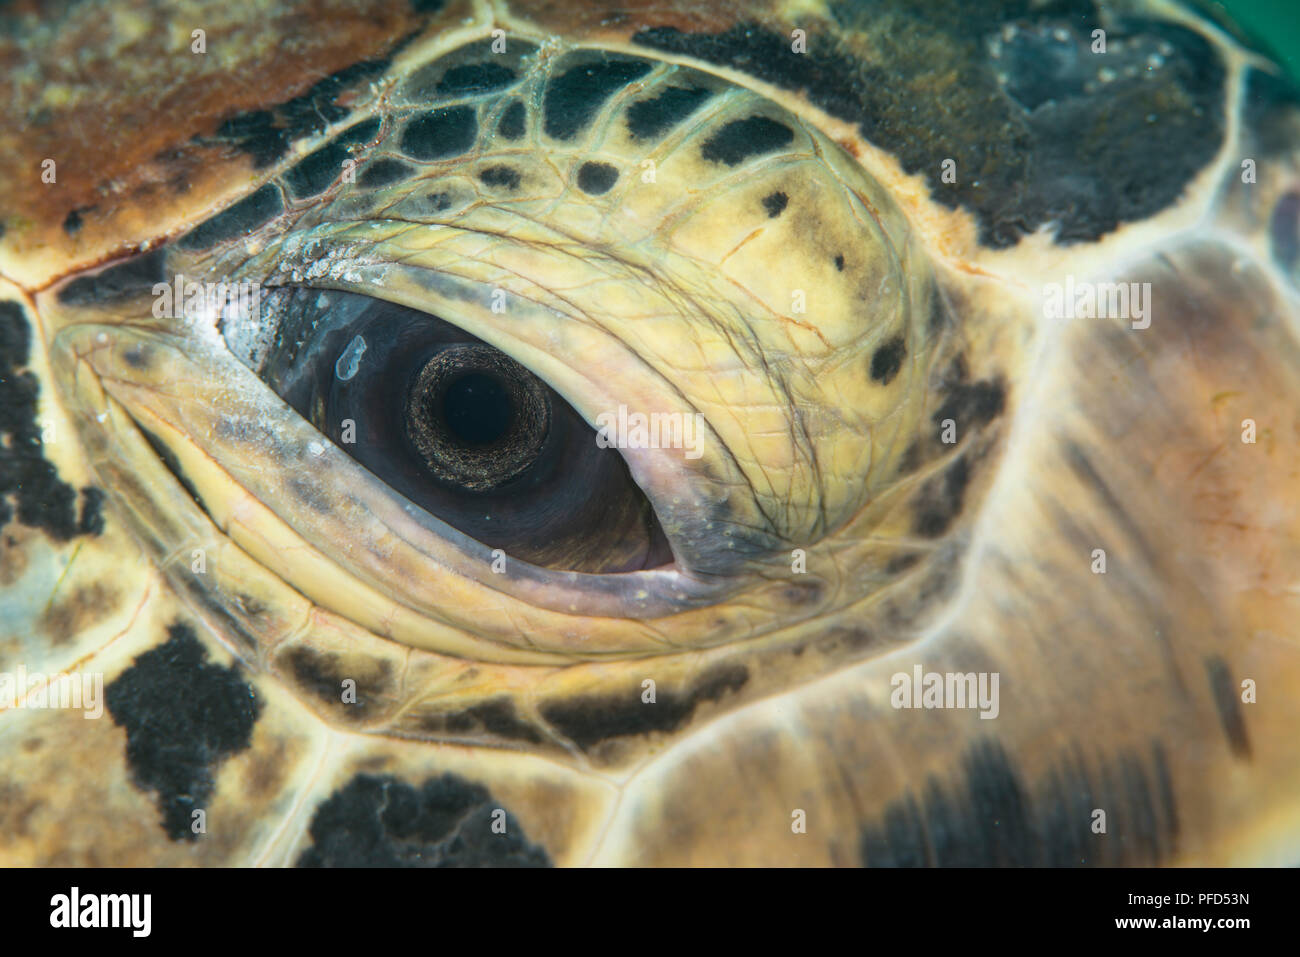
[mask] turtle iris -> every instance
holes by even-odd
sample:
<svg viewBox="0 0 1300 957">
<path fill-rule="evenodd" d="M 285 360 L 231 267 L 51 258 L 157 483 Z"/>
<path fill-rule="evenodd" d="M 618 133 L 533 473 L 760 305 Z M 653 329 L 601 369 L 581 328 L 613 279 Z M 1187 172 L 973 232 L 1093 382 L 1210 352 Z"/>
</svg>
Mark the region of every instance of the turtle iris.
<svg viewBox="0 0 1300 957">
<path fill-rule="evenodd" d="M 598 446 L 595 430 L 556 392 L 513 358 L 441 318 L 358 294 L 283 287 L 266 295 L 258 330 L 222 329 L 233 352 L 315 427 L 401 496 L 463 533 L 515 558 L 548 568 L 599 573 L 642 570 L 671 562 L 671 549 L 651 507 L 616 450 Z"/>
<path fill-rule="evenodd" d="M 456 344 L 434 355 L 418 373 L 407 398 L 404 416 L 407 436 L 432 472 L 445 481 L 459 484 L 471 492 L 492 489 L 512 480 L 533 464 L 543 447 L 550 428 L 551 406 L 545 385 L 515 361 L 488 345 Z"/>
</svg>

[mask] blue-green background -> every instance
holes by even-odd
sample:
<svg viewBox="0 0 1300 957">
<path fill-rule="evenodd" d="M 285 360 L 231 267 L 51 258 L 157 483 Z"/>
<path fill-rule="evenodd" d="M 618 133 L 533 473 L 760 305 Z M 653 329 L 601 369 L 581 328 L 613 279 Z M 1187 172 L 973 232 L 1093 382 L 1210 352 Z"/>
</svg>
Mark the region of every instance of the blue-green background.
<svg viewBox="0 0 1300 957">
<path fill-rule="evenodd" d="M 1292 76 L 1300 79 L 1300 0 L 1218 0 L 1210 4 L 1224 9 L 1243 29 L 1266 49 L 1272 52 L 1287 66 Z"/>
</svg>

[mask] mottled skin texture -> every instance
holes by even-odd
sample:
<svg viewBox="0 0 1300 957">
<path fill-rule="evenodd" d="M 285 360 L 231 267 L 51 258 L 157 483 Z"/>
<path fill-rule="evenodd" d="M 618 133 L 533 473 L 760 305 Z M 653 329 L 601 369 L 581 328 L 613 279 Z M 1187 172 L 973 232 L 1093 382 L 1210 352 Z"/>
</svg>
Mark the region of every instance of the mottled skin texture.
<svg viewBox="0 0 1300 957">
<path fill-rule="evenodd" d="M 23 183 L 0 199 L 0 333 L 6 523 L 0 531 L 0 669 L 104 674 L 106 714 L 12 708 L 0 716 L 0 862 L 73 864 L 1216 864 L 1300 859 L 1300 694 L 1296 228 L 1300 111 L 1268 62 L 1175 5 L 1009 4 L 830 4 L 552 5 L 368 4 L 276 3 L 264 23 L 225 23 L 220 9 L 178 4 L 157 29 L 77 6 L 57 28 L 29 18 L 0 39 L 11 103 L 41 103 L 1 122 L 0 154 Z M 435 313 L 512 355 L 591 417 L 614 405 L 704 413 L 710 429 L 699 461 L 662 451 L 627 456 L 675 547 L 677 570 L 614 582 L 488 567 L 486 549 L 406 516 L 383 488 L 238 362 L 210 322 L 154 318 L 150 285 L 174 274 L 356 291 Z M 1152 322 L 1043 319 L 1041 291 L 1066 279 L 1151 283 Z M 1000 713 L 891 708 L 891 675 L 923 670 L 1000 674 Z M 493 27 L 515 44 L 509 85 L 450 67 L 484 62 Z M 311 155 L 358 159 L 358 182 L 308 187 Z M 127 50 L 57 82 L 65 48 L 115 49 Z M 471 142 L 447 157 L 458 113 L 411 120 L 472 98 Z M 601 98 L 562 76 L 595 63 L 612 78 Z M 1121 43 L 1098 66 L 1088 45 L 1098 24 Z M 316 154 L 344 130 L 378 117 L 336 153 Z M 208 29 L 206 60 L 189 60 L 193 27 Z M 329 17 L 339 30 L 296 31 L 297 18 Z M 808 54 L 786 53 L 793 28 L 807 32 Z M 58 181 L 41 183 L 41 160 L 53 157 Z"/>
</svg>

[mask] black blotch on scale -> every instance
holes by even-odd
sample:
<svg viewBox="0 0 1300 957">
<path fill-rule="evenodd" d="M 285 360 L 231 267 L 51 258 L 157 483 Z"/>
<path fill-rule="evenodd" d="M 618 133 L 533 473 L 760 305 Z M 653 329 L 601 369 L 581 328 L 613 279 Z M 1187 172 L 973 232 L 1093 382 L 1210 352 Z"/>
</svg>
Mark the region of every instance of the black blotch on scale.
<svg viewBox="0 0 1300 957">
<path fill-rule="evenodd" d="M 865 3 L 831 0 L 826 11 L 836 28 L 810 36 L 807 53 L 793 53 L 788 36 L 755 22 L 742 22 L 718 34 L 655 26 L 635 33 L 633 43 L 729 68 L 803 96 L 830 115 L 856 125 L 865 139 L 897 156 L 906 173 L 925 175 L 938 202 L 970 209 L 979 224 L 981 243 L 999 249 L 1046 225 L 1056 224 L 1059 244 L 1094 241 L 1124 222 L 1144 219 L 1178 201 L 1188 183 L 1216 157 L 1224 135 L 1224 65 L 1208 40 L 1192 29 L 1167 22 L 1119 16 L 1107 31 L 1108 43 L 1124 42 L 1126 50 L 1165 50 L 1159 71 L 1148 71 L 1144 56 L 1103 86 L 1097 83 L 1098 59 L 1090 53 L 1090 32 L 1076 25 L 1097 22 L 1099 5 L 1089 0 L 1053 0 L 1035 5 L 976 2 L 952 5 L 951 16 L 930 16 L 905 0 Z M 944 84 L 942 96 L 933 94 L 934 57 L 941 55 L 961 82 Z M 871 43 L 871 57 L 858 56 L 849 38 L 875 36 L 884 30 L 891 39 L 885 48 Z M 959 172 L 957 183 L 943 183 L 937 157 L 954 158 Z M 1016 31 L 995 59 L 990 42 L 1011 24 Z M 1069 36 L 1068 50 L 1060 42 L 1061 29 Z"/>
<path fill-rule="evenodd" d="M 449 772 L 426 781 L 419 789 L 391 775 L 358 774 L 317 808 L 309 828 L 312 844 L 297 860 L 298 867 L 544 867 L 552 863 L 544 848 L 530 842 L 518 821 L 484 787 Z M 492 829 L 498 810 L 504 812 L 504 833 Z"/>
<path fill-rule="evenodd" d="M 476 140 L 478 126 L 475 111 L 468 106 L 456 106 L 426 112 L 409 121 L 401 137 L 400 150 L 415 159 L 429 161 L 460 155 L 472 148 Z"/>
<path fill-rule="evenodd" d="M 320 652 L 308 646 L 300 645 L 289 650 L 283 657 L 283 663 L 302 690 L 313 695 L 326 705 L 336 707 L 340 705 L 345 680 L 355 681 L 356 700 L 346 704 L 343 710 L 348 719 L 360 723 L 371 717 L 378 705 L 391 696 L 393 675 L 390 663 L 384 659 L 376 660 L 373 670 L 363 674 L 357 673 L 357 668 L 348 668 L 337 655 Z"/>
<path fill-rule="evenodd" d="M 947 531 L 954 520 L 962 511 L 965 493 L 971 477 L 970 465 L 963 456 L 956 459 L 942 474 L 930 478 L 922 487 L 916 499 L 913 527 L 916 534 L 924 538 L 935 538 Z"/>
<path fill-rule="evenodd" d="M 467 738 L 493 737 L 505 740 L 522 741 L 537 744 L 544 740 L 539 730 L 530 723 L 520 718 L 514 703 L 508 698 L 498 698 L 471 706 L 463 710 L 446 714 L 433 714 L 425 716 L 420 720 L 420 726 L 423 731 Z"/>
<path fill-rule="evenodd" d="M 871 379 L 885 385 L 889 384 L 901 369 L 903 361 L 907 354 L 905 338 L 900 334 L 891 339 L 876 350 L 872 358 L 870 370 Z"/>
<path fill-rule="evenodd" d="M 945 420 L 952 419 L 960 436 L 968 429 L 985 425 L 1004 412 L 1006 393 L 1004 385 L 998 380 L 982 380 L 973 383 L 955 382 L 950 384 L 944 402 L 932 416 L 932 421 L 941 432 Z"/>
<path fill-rule="evenodd" d="M 543 129 L 547 135 L 560 140 L 571 139 L 592 119 L 597 111 L 615 92 L 647 74 L 651 69 L 651 63 L 641 60 L 607 58 L 572 67 L 551 79 L 546 88 L 543 99 Z"/>
<path fill-rule="evenodd" d="M 512 191 L 519 187 L 521 180 L 519 171 L 511 167 L 503 165 L 496 165 L 486 168 L 479 173 L 479 180 L 487 186 L 503 188 Z"/>
<path fill-rule="evenodd" d="M 103 529 L 102 505 L 104 493 L 90 486 L 82 489 L 79 515 L 77 490 L 61 479 L 54 465 L 43 456 L 41 423 L 37 419 L 40 382 L 26 366 L 30 353 L 30 328 L 26 311 L 17 303 L 0 301 L 0 528 L 16 518 L 23 525 L 41 530 L 57 541 L 66 541 L 78 535 L 98 535 Z"/>
<path fill-rule="evenodd" d="M 578 169 L 577 182 L 579 188 L 590 195 L 601 195 L 609 191 L 617 181 L 618 175 L 617 169 L 611 165 L 597 162 L 586 162 Z"/>
<path fill-rule="evenodd" d="M 343 173 L 343 163 L 351 157 L 350 146 L 366 143 L 373 139 L 380 127 L 380 119 L 373 118 L 356 124 L 341 133 L 326 144 L 305 157 L 283 175 L 283 179 L 294 198 L 301 199 L 316 195 L 324 191 Z"/>
<path fill-rule="evenodd" d="M 67 283 L 58 293 L 58 301 L 62 304 L 75 307 L 84 307 L 99 304 L 107 305 L 150 293 L 154 284 L 167 281 L 165 275 L 165 252 L 158 249 L 104 269 L 93 275 L 76 278 Z"/>
<path fill-rule="evenodd" d="M 838 253 L 834 258 L 834 263 L 836 267 L 837 271 L 843 271 L 845 263 L 844 255 Z"/>
<path fill-rule="evenodd" d="M 278 124 L 275 114 L 268 110 L 256 110 L 230 117 L 221 124 L 215 134 L 218 140 L 230 142 L 251 156 L 255 168 L 260 169 L 273 164 L 284 156 L 288 150 L 291 140 L 290 130 Z"/>
<path fill-rule="evenodd" d="M 192 830 L 192 811 L 206 808 L 214 792 L 216 769 L 230 756 L 248 748 L 262 706 L 238 669 L 207 662 L 207 652 L 189 625 L 177 622 L 168 628 L 168 641 L 142 654 L 105 689 L 105 704 L 115 723 L 126 731 L 126 758 L 136 787 L 156 792 L 165 833 L 173 840 L 195 841 L 200 836 Z"/>
<path fill-rule="evenodd" d="M 747 118 L 726 123 L 710 136 L 702 148 L 702 156 L 706 161 L 717 162 L 733 167 L 752 157 L 772 152 L 789 145 L 793 139 L 793 132 L 790 127 L 764 116 L 752 116 Z"/>
<path fill-rule="evenodd" d="M 783 192 L 778 191 L 770 194 L 762 200 L 763 205 L 769 217 L 772 218 L 778 217 L 788 204 L 788 196 Z"/>
<path fill-rule="evenodd" d="M 526 112 L 523 102 L 519 100 L 513 100 L 503 113 L 498 125 L 498 132 L 503 138 L 514 141 L 524 136 L 525 128 Z"/>
<path fill-rule="evenodd" d="M 283 212 L 283 199 L 277 187 L 268 183 L 249 196 L 202 223 L 177 240 L 177 247 L 188 250 L 205 250 L 216 244 L 247 235 Z"/>
<path fill-rule="evenodd" d="M 686 723 L 702 703 L 716 701 L 743 688 L 749 678 L 749 670 L 740 664 L 719 665 L 707 672 L 682 694 L 665 688 L 658 689 L 655 703 L 642 702 L 640 686 L 630 687 L 624 694 L 575 698 L 549 702 L 541 707 L 542 717 L 584 751 L 612 738 L 671 732 Z"/>
<path fill-rule="evenodd" d="M 437 93 L 449 96 L 471 96 L 503 88 L 515 82 L 516 75 L 514 71 L 500 64 L 487 62 L 485 63 L 462 64 L 448 69 L 436 86 Z"/>
<path fill-rule="evenodd" d="M 630 135 L 637 140 L 657 138 L 682 121 L 703 104 L 713 94 L 710 90 L 697 87 L 668 87 L 652 98 L 638 101 L 630 105 L 626 113 L 626 120 Z"/>
<path fill-rule="evenodd" d="M 83 225 L 83 214 L 94 209 L 94 206 L 88 207 L 79 207 L 70 211 L 65 218 L 62 227 L 67 234 L 72 235 L 76 235 L 81 229 Z"/>
<path fill-rule="evenodd" d="M 382 187 L 405 179 L 412 175 L 414 171 L 412 167 L 397 160 L 385 157 L 381 157 L 371 162 L 359 175 L 357 182 L 361 188 L 370 189 Z"/>
<path fill-rule="evenodd" d="M 1088 769 L 1076 755 L 1062 756 L 1053 768 L 1037 777 L 1032 787 L 999 743 L 987 740 L 976 743 L 965 752 L 957 778 L 945 781 L 936 775 L 888 805 L 881 815 L 863 828 L 860 837 L 861 862 L 867 867 L 1043 867 L 1156 865 L 1169 861 L 1176 853 L 1180 825 L 1165 754 L 1157 743 L 1145 760 L 1132 753 L 1121 754 L 1096 771 Z M 1094 808 L 1106 808 L 1109 831 L 1103 838 L 1091 832 Z"/>
<path fill-rule="evenodd" d="M 1233 755 L 1240 759 L 1249 759 L 1253 753 L 1241 708 L 1238 688 L 1227 663 L 1223 658 L 1216 656 L 1207 659 L 1205 663 L 1210 686 L 1221 724 Z"/>
<path fill-rule="evenodd" d="M 413 31 L 395 44 L 385 56 L 357 62 L 322 79 L 302 94 L 267 110 L 250 111 L 227 119 L 216 132 L 215 139 L 220 142 L 229 142 L 253 156 L 255 168 L 264 168 L 283 158 L 293 143 L 307 136 L 318 134 L 349 116 L 352 109 L 338 104 L 344 93 L 360 90 L 387 70 L 393 57 L 417 35 Z"/>
</svg>

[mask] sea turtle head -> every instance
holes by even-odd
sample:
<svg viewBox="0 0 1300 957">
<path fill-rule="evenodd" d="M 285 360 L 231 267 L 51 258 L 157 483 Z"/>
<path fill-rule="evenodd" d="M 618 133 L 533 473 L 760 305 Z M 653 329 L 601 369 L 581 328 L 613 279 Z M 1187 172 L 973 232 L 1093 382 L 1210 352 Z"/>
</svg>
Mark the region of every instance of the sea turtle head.
<svg viewBox="0 0 1300 957">
<path fill-rule="evenodd" d="M 392 675 L 372 662 L 416 647 L 457 675 L 469 661 L 523 669 L 506 687 L 570 666 L 621 659 L 637 683 L 653 657 L 676 688 L 720 667 L 748 677 L 752 666 L 690 653 L 749 654 L 760 645 L 792 656 L 814 642 L 823 652 L 773 671 L 770 682 L 827 667 L 869 646 L 870 616 L 933 613 L 936 582 L 949 579 L 1004 409 L 1006 384 L 988 340 L 957 324 L 936 270 L 888 191 L 826 134 L 761 94 L 684 65 L 604 50 L 490 37 L 447 48 L 407 52 L 368 100 L 225 207 L 162 247 L 51 289 L 42 302 L 59 377 L 106 484 L 163 567 L 218 617 L 233 646 L 313 687 L 356 669 Z M 432 688 L 430 707 L 446 710 L 446 689 Z M 371 694 L 395 702 L 406 692 L 387 686 Z"/>
</svg>

